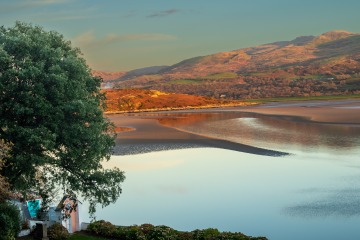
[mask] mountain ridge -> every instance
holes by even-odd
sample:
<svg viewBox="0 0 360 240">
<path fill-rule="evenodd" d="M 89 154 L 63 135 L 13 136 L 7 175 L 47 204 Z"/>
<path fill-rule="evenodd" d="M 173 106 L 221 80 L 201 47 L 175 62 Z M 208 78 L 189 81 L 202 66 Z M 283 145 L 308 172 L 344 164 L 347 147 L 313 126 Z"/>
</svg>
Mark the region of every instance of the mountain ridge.
<svg viewBox="0 0 360 240">
<path fill-rule="evenodd" d="M 329 94 L 340 94 L 355 93 L 359 90 L 360 54 L 360 34 L 348 32 L 343 30 L 336 30 L 324 33 L 318 36 L 301 36 L 289 41 L 281 41 L 245 48 L 186 59 L 171 66 L 162 66 L 159 71 L 155 71 L 150 74 L 139 74 L 125 79 L 121 77 L 113 81 L 116 88 L 132 88 L 155 89 L 170 92 L 205 95 L 218 98 L 222 96 L 233 99 L 263 97 L 298 96 Z M 281 85 L 287 86 L 281 89 Z"/>
</svg>

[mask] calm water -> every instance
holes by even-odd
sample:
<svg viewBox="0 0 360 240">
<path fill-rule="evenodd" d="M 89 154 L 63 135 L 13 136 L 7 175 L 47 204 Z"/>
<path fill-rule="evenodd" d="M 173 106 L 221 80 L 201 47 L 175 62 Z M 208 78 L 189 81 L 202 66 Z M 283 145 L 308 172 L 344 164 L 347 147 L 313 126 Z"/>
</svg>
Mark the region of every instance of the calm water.
<svg viewBox="0 0 360 240">
<path fill-rule="evenodd" d="M 210 114 L 185 114 L 169 115 L 165 120 L 160 120 L 163 124 L 187 131 L 269 149 L 285 151 L 292 154 L 284 157 L 267 157 L 227 150 L 211 148 L 197 148 L 156 152 L 127 156 L 113 156 L 107 167 L 116 166 L 126 171 L 126 180 L 123 185 L 123 193 L 117 203 L 97 211 L 97 219 L 105 219 L 119 225 L 150 223 L 157 225 L 164 224 L 180 230 L 189 230 L 212 227 L 224 231 L 240 231 L 246 234 L 256 236 L 262 235 L 274 240 L 305 239 L 360 239 L 360 127 L 325 125 L 295 122 L 268 117 L 261 117 L 255 114 L 214 113 Z"/>
</svg>

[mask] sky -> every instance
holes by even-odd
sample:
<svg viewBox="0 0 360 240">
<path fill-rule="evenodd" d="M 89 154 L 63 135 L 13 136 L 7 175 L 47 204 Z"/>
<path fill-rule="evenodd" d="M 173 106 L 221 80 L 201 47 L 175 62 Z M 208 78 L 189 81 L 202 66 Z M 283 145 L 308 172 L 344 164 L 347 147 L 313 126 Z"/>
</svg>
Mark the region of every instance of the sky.
<svg viewBox="0 0 360 240">
<path fill-rule="evenodd" d="M 125 71 L 150 66 L 171 65 L 189 58 L 279 41 L 291 40 L 299 36 L 318 35 L 333 30 L 344 30 L 360 33 L 360 0 L 354 0 L 0 0 L 0 25 L 11 28 L 17 20 L 41 26 L 46 30 L 54 30 L 60 33 L 76 47 L 80 48 L 89 66 L 94 70 L 109 71 Z"/>
</svg>

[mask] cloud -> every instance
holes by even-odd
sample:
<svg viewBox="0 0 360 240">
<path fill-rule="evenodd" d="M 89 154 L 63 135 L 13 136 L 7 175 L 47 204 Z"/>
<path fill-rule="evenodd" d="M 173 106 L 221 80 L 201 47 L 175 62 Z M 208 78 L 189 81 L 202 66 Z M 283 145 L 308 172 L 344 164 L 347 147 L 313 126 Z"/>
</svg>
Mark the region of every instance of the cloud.
<svg viewBox="0 0 360 240">
<path fill-rule="evenodd" d="M 75 44 L 82 45 L 105 45 L 117 42 L 136 41 L 160 41 L 175 40 L 176 38 L 175 36 L 166 34 L 153 33 L 131 34 L 118 35 L 113 33 L 109 34 L 102 38 L 96 38 L 96 37 L 93 31 L 89 31 L 79 35 L 73 40 Z"/>
<path fill-rule="evenodd" d="M 177 9 L 170 9 L 168 10 L 156 12 L 152 14 L 147 16 L 148 18 L 159 17 L 164 17 L 169 15 L 174 14 L 180 11 Z"/>
<path fill-rule="evenodd" d="M 68 2 L 69 2 L 69 0 L 28 0 L 23 2 L 34 6 L 42 5 L 57 4 Z"/>
<path fill-rule="evenodd" d="M 57 10 L 53 12 L 51 11 L 39 12 L 35 14 L 31 15 L 32 17 L 38 21 L 42 21 L 46 22 L 53 21 L 62 21 L 75 20 L 86 19 L 95 18 L 99 18 L 102 16 L 96 14 L 97 9 L 94 7 L 87 7 L 89 8 L 84 8 L 80 10 L 71 9 L 63 10 L 61 11 Z"/>
<path fill-rule="evenodd" d="M 69 0 L 20 0 L 22 1 L 16 0 L 14 0 L 9 3 L 2 5 L 0 9 L 0 13 L 8 13 L 15 12 L 28 9 L 44 6 L 49 5 L 60 4 L 65 3 L 71 1 Z"/>
</svg>

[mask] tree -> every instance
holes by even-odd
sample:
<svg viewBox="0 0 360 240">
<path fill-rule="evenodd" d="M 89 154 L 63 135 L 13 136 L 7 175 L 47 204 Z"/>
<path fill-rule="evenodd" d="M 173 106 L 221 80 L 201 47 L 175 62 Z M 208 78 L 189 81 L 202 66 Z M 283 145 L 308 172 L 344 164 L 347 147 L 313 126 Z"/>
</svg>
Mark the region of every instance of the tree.
<svg viewBox="0 0 360 240">
<path fill-rule="evenodd" d="M 10 198 L 11 194 L 10 190 L 10 186 L 6 178 L 0 174 L 0 204 L 6 201 L 6 200 Z M 3 160 L 5 156 L 7 156 L 8 151 L 9 147 L 5 145 L 4 141 L 0 139 L 0 173 L 2 168 L 3 168 L 4 162 Z"/>
<path fill-rule="evenodd" d="M 104 96 L 100 91 L 101 78 L 92 76 L 91 71 L 82 57 L 79 49 L 75 48 L 58 33 L 53 31 L 47 32 L 43 28 L 29 24 L 17 22 L 13 28 L 0 27 L 0 138 L 11 147 L 3 160 L 4 164 L 0 174 L 7 178 L 12 188 L 16 190 L 26 191 L 34 189 L 38 190 L 52 186 L 61 186 L 67 190 L 79 193 L 90 202 L 90 213 L 94 213 L 96 204 L 108 205 L 119 197 L 121 192 L 121 183 L 125 178 L 123 172 L 118 169 L 106 170 L 101 165 L 102 160 L 108 160 L 114 145 L 115 132 L 113 126 L 103 115 Z"/>
<path fill-rule="evenodd" d="M 0 176 L 0 204 L 6 201 L 11 195 L 10 191 L 10 187 L 9 183 L 8 183 L 6 178 L 1 175 Z M 3 163 L 0 159 L 0 170 L 2 169 L 2 165 Z"/>
</svg>

